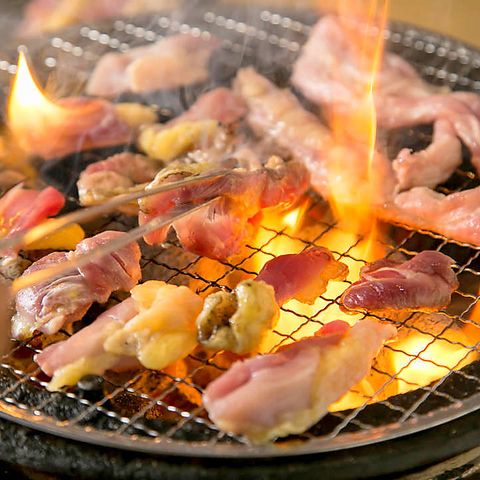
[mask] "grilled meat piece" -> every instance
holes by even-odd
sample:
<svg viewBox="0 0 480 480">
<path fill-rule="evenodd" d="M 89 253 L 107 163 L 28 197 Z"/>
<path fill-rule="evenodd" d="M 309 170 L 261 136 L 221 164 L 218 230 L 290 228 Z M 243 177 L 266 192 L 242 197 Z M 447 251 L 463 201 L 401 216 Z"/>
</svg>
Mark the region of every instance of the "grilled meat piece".
<svg viewBox="0 0 480 480">
<path fill-rule="evenodd" d="M 125 152 L 110 157 L 103 161 L 97 162 L 89 165 L 80 175 L 77 185 L 80 201 L 85 206 L 89 206 L 101 203 L 119 194 L 126 193 L 130 190 L 137 187 L 142 184 L 151 182 L 160 169 L 160 163 L 145 156 L 129 152 Z M 138 202 L 133 203 L 120 206 L 118 210 L 130 215 L 134 215 L 138 214 Z"/>
<path fill-rule="evenodd" d="M 322 294 L 326 291 L 328 282 L 333 279 L 338 281 L 345 280 L 349 268 L 344 264 L 335 260 L 332 254 L 326 247 L 314 247 L 298 254 L 282 255 L 268 261 L 261 270 L 255 280 L 264 282 L 274 287 L 276 301 L 280 306 L 292 299 L 311 304 Z"/>
<path fill-rule="evenodd" d="M 164 38 L 150 45 L 134 48 L 122 53 L 107 53 L 100 60 L 93 71 L 86 88 L 87 94 L 111 98 L 125 92 L 141 93 L 155 90 L 168 89 L 200 82 L 208 78 L 207 64 L 212 54 L 220 45 L 219 39 L 213 36 L 207 39 L 186 34 L 180 34 Z"/>
<path fill-rule="evenodd" d="M 159 281 L 149 281 L 133 288 L 131 297 L 103 313 L 95 321 L 66 340 L 47 347 L 43 352 L 35 357 L 35 361 L 46 374 L 52 377 L 48 390 L 57 390 L 62 387 L 73 385 L 85 375 L 90 374 L 102 375 L 106 370 L 120 371 L 143 366 L 160 370 L 188 355 L 197 346 L 197 337 L 194 322 L 202 306 L 202 299 L 186 287 L 172 286 Z"/>
<path fill-rule="evenodd" d="M 120 328 L 110 334 L 104 343 L 105 350 L 110 353 L 136 357 L 142 365 L 148 368 L 160 370 L 175 362 L 184 358 L 197 346 L 197 338 L 195 326 L 195 320 L 202 308 L 202 299 L 188 288 L 184 286 L 168 285 L 160 281 L 149 281 L 132 289 L 131 293 L 138 313 Z"/>
<path fill-rule="evenodd" d="M 417 152 L 413 152 L 409 149 L 402 149 L 397 156 L 393 163 L 393 167 L 397 175 L 400 191 L 405 190 L 418 186 L 424 186 L 432 188 L 448 180 L 454 171 L 462 162 L 462 146 L 449 121 L 441 119 L 434 122 L 434 132 L 432 142 L 425 150 Z"/>
<path fill-rule="evenodd" d="M 458 286 L 457 278 L 451 267 L 454 262 L 451 258 L 437 251 L 423 251 L 410 260 L 404 262 L 382 259 L 362 267 L 360 274 L 360 280 L 352 284 L 344 293 L 341 298 L 341 303 L 349 310 L 359 310 L 381 314 L 398 310 L 432 312 L 437 311 L 450 304 L 451 294 Z"/>
<path fill-rule="evenodd" d="M 227 125 L 229 130 L 232 124 L 241 119 L 246 113 L 247 108 L 243 99 L 226 88 L 217 88 L 209 92 L 202 94 L 190 108 L 181 115 L 163 124 L 154 124 L 143 129 L 138 138 L 138 147 L 151 157 L 168 162 L 183 153 L 194 148 L 205 150 L 218 142 L 219 137 L 222 132 L 218 124 Z"/>
<path fill-rule="evenodd" d="M 430 230 L 458 241 L 480 246 L 480 187 L 445 195 L 424 187 L 415 187 L 396 196 L 394 203 L 377 212 L 381 218 L 406 224 L 414 228 Z"/>
<path fill-rule="evenodd" d="M 234 83 L 235 89 L 245 100 L 249 108 L 247 122 L 257 136 L 270 138 L 280 147 L 288 150 L 294 159 L 303 163 L 310 173 L 312 186 L 325 198 L 330 198 L 332 189 L 344 196 L 341 203 L 380 205 L 393 197 L 396 189 L 396 179 L 390 163 L 386 158 L 379 154 L 374 155 L 369 164 L 369 156 L 362 145 L 353 144 L 345 146 L 335 145 L 334 140 L 329 131 L 315 115 L 305 110 L 292 92 L 280 89 L 267 79 L 250 68 L 246 68 L 239 71 Z"/>
<path fill-rule="evenodd" d="M 139 261 L 140 257 L 140 250 L 137 244 L 134 242 L 113 253 L 104 256 L 72 271 L 61 278 L 51 281 L 36 284 L 18 291 L 15 300 L 17 314 L 12 318 L 12 337 L 19 339 L 24 339 L 31 335 L 36 330 L 49 334 L 55 333 L 64 325 L 81 319 L 93 302 L 105 303 L 112 292 L 118 290 L 128 291 L 137 284 L 141 276 Z M 55 252 L 42 258 L 29 267 L 23 275 L 50 267 L 81 255 L 125 233 L 121 232 L 106 231 L 95 236 L 81 241 L 73 252 Z"/>
<path fill-rule="evenodd" d="M 423 81 L 413 67 L 400 57 L 386 51 L 374 94 L 378 127 L 392 128 L 429 123 L 442 119 L 450 124 L 451 128 L 470 150 L 477 170 L 480 169 L 479 157 L 480 153 L 480 100 L 477 95 L 469 92 L 460 92 L 452 93 L 447 89 L 432 86 Z M 358 33 L 355 26 L 351 30 L 336 17 L 329 15 L 321 18 L 314 27 L 300 57 L 295 64 L 291 82 L 310 100 L 321 105 L 334 106 L 337 111 L 349 111 L 357 107 L 361 99 L 357 92 L 367 92 L 366 86 L 371 77 L 368 66 L 361 63 L 360 46 L 356 40 Z M 417 180 L 416 185 L 428 186 L 432 181 L 427 174 Z M 425 156 L 435 155 L 435 150 L 425 152 Z"/>
<path fill-rule="evenodd" d="M 39 354 L 35 356 L 35 361 L 43 371 L 52 378 L 46 389 L 52 391 L 58 390 L 62 387 L 73 385 L 86 375 L 91 374 L 101 375 L 107 370 L 125 370 L 141 366 L 135 357 L 122 356 L 106 352 L 103 345 L 106 339 L 114 332 L 120 328 L 138 313 L 133 299 L 130 298 L 102 313 L 93 323 L 77 332 L 66 340 L 54 344 L 47 347 Z"/>
<path fill-rule="evenodd" d="M 48 187 L 40 191 L 28 189 L 23 189 L 21 183 L 6 193 L 0 200 L 0 232 L 2 237 L 7 238 L 12 235 L 25 231 L 40 223 L 48 217 L 56 215 L 64 205 L 65 199 L 62 194 L 52 187 Z M 2 256 L 10 258 L 15 257 L 19 250 L 10 249 L 5 252 L 1 252 Z"/>
<path fill-rule="evenodd" d="M 267 167 L 252 171 L 246 171 L 239 169 L 232 170 L 227 176 L 198 182 L 178 189 L 144 198 L 139 201 L 140 209 L 139 221 L 140 225 L 177 207 L 199 202 L 220 196 L 219 200 L 210 206 L 174 222 L 173 226 L 182 245 L 188 251 L 219 260 L 224 260 L 240 252 L 242 247 L 255 231 L 254 218 L 264 208 L 286 208 L 294 204 L 308 187 L 308 174 L 304 167 L 296 162 L 278 163 L 273 167 Z M 174 170 L 160 172 L 147 189 L 152 188 L 166 182 L 178 180 L 190 174 L 185 167 L 184 171 Z M 163 242 L 168 229 L 164 228 L 146 236 L 145 241 L 150 244 Z"/>
<path fill-rule="evenodd" d="M 211 350 L 226 350 L 241 354 L 249 353 L 258 347 L 267 331 L 275 327 L 278 320 L 278 307 L 294 298 L 300 302 L 313 303 L 317 297 L 326 291 L 329 280 L 344 280 L 349 268 L 342 263 L 336 261 L 328 249 L 321 247 L 314 247 L 298 254 L 282 255 L 267 262 L 254 280 L 241 281 L 232 293 L 218 292 L 208 295 L 205 300 L 202 312 L 197 319 L 198 338 L 204 347 Z"/>
<path fill-rule="evenodd" d="M 51 114 L 39 118 L 35 110 L 12 121 L 18 122 L 18 129 L 13 122 L 13 131 L 22 131 L 21 135 L 16 139 L 27 152 L 36 154 L 47 160 L 58 158 L 79 151 L 129 143 L 133 137 L 133 132 L 129 125 L 118 115 L 113 104 L 102 99 L 82 97 L 69 97 L 60 99 L 51 105 Z"/>
<path fill-rule="evenodd" d="M 158 128 L 165 127 L 169 127 L 187 122 L 206 120 L 215 120 L 223 124 L 231 124 L 241 119 L 247 112 L 247 107 L 245 101 L 231 90 L 223 87 L 220 87 L 200 95 L 193 105 L 187 111 L 164 124 L 159 125 Z"/>
<path fill-rule="evenodd" d="M 319 420 L 327 413 L 329 405 L 337 400 L 368 373 L 371 362 L 385 341 L 392 339 L 396 334 L 396 328 L 367 319 L 359 322 L 352 327 L 341 321 L 332 322 L 323 327 L 313 336 L 279 348 L 274 354 L 260 355 L 235 364 L 225 373 L 208 385 L 203 396 L 203 403 L 211 419 L 221 430 L 245 436 L 254 443 L 265 443 L 277 437 L 303 432 Z"/>
<path fill-rule="evenodd" d="M 199 341 L 208 350 L 227 350 L 239 354 L 246 354 L 253 351 L 257 348 L 266 332 L 274 328 L 278 320 L 279 310 L 273 287 L 265 283 L 252 280 L 247 280 L 239 283 L 232 293 L 220 291 L 206 296 L 202 311 L 196 320 Z"/>
</svg>

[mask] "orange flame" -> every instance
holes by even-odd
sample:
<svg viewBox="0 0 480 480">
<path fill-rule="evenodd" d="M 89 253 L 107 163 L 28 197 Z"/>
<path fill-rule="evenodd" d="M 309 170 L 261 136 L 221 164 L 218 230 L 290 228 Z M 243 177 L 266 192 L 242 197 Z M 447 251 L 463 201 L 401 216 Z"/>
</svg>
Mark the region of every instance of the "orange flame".
<svg viewBox="0 0 480 480">
<path fill-rule="evenodd" d="M 9 126 L 13 137 L 20 147 L 26 152 L 39 155 L 46 159 L 58 157 L 81 150 L 125 143 L 131 139 L 132 132 L 126 123 L 118 117 L 113 106 L 104 100 L 81 97 L 71 97 L 55 101 L 49 98 L 43 93 L 31 71 L 24 53 L 20 52 L 17 72 L 12 87 L 8 109 Z"/>
<path fill-rule="evenodd" d="M 328 154 L 330 201 L 336 217 L 348 221 L 348 228 L 356 232 L 370 230 L 375 224 L 375 220 L 371 214 L 370 210 L 378 194 L 381 173 L 375 167 L 375 159 L 378 154 L 375 149 L 377 132 L 374 93 L 384 47 L 383 35 L 387 14 L 388 0 L 384 0 L 377 17 L 378 4 L 376 0 L 367 5 L 363 2 L 354 2 L 347 0 L 337 0 L 335 10 L 358 60 L 358 67 L 361 73 L 357 84 L 351 86 L 356 93 L 356 102 L 347 110 L 334 104 L 330 111 L 333 136 L 335 146 Z"/>
<path fill-rule="evenodd" d="M 13 83 L 8 110 L 8 115 L 10 128 L 16 140 L 25 151 L 30 151 L 35 150 L 35 145 L 42 141 L 43 138 L 50 136 L 48 133 L 53 118 L 63 118 L 65 115 L 65 109 L 57 105 L 45 96 L 31 72 L 25 54 L 21 51 L 19 57 L 19 61 L 16 75 Z"/>
</svg>

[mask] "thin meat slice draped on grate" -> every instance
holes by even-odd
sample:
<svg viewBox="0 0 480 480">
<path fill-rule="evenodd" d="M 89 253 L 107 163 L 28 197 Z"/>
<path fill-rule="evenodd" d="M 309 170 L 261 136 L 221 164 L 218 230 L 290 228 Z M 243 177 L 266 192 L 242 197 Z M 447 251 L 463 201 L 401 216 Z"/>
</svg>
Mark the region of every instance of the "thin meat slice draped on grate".
<svg viewBox="0 0 480 480">
<path fill-rule="evenodd" d="M 148 281 L 132 289 L 130 298 L 104 312 L 95 321 L 66 340 L 48 347 L 34 359 L 43 371 L 53 378 L 47 387 L 51 390 L 57 390 L 65 386 L 73 385 L 84 376 L 88 374 L 102 374 L 107 370 L 117 371 L 134 368 L 143 367 L 160 370 L 187 356 L 197 346 L 197 335 L 194 321 L 202 309 L 202 299 L 185 286 L 168 285 L 159 281 Z"/>
<path fill-rule="evenodd" d="M 346 309 L 367 311 L 379 314 L 395 311 L 411 311 L 434 312 L 446 307 L 450 302 L 451 294 L 458 286 L 458 280 L 451 267 L 454 262 L 451 258 L 437 251 L 423 251 L 411 259 L 403 262 L 386 259 L 382 259 L 362 267 L 360 274 L 360 280 L 352 284 L 342 295 L 341 302 Z"/>
<path fill-rule="evenodd" d="M 207 64 L 212 54 L 220 45 L 220 40 L 212 36 L 207 39 L 187 34 L 180 34 L 161 39 L 152 44 L 131 49 L 122 53 L 107 53 L 100 60 L 93 71 L 86 88 L 87 94 L 111 98 L 126 92 L 141 93 L 155 90 L 168 89 L 192 84 L 204 81 L 208 78 Z"/>
<path fill-rule="evenodd" d="M 63 325 L 80 320 L 94 302 L 105 303 L 113 291 L 120 290 L 129 291 L 141 279 L 139 246 L 134 242 L 110 254 L 104 256 L 72 271 L 61 278 L 45 282 L 40 282 L 32 286 L 19 290 L 15 298 L 16 314 L 12 320 L 12 337 L 19 339 L 27 338 L 37 330 L 49 334 L 56 333 Z M 42 258 L 29 267 L 23 275 L 35 272 L 69 260 L 88 252 L 124 234 L 123 232 L 105 231 L 95 236 L 81 241 L 73 252 L 54 252 Z"/>
<path fill-rule="evenodd" d="M 138 147 L 150 156 L 167 162 L 172 160 L 179 155 L 195 148 L 204 150 L 214 144 L 217 138 L 220 124 L 229 129 L 234 130 L 238 121 L 246 114 L 247 108 L 244 100 L 229 89 L 221 87 L 202 94 L 187 111 L 175 118 L 165 123 L 159 123 L 145 127 L 140 134 L 138 140 Z"/>
<path fill-rule="evenodd" d="M 208 386 L 203 394 L 203 403 L 211 419 L 221 430 L 243 435 L 253 443 L 265 443 L 275 438 L 303 432 L 320 420 L 328 411 L 329 405 L 339 399 L 353 386 L 367 374 L 373 359 L 385 341 L 393 339 L 396 335 L 395 327 L 366 319 L 351 327 L 344 321 L 335 321 L 323 327 L 313 336 L 279 348 L 274 354 L 260 355 L 235 364 L 226 372 Z"/>
<path fill-rule="evenodd" d="M 414 228 L 430 230 L 450 238 L 473 245 L 480 246 L 480 187 L 445 195 L 425 187 L 415 187 L 408 191 L 403 192 L 396 196 L 394 203 L 379 212 L 379 216 L 385 219 L 405 224 Z"/>
<path fill-rule="evenodd" d="M 251 171 L 240 169 L 234 169 L 226 176 L 203 181 L 164 193 L 150 196 L 139 201 L 140 208 L 139 221 L 140 225 L 167 212 L 172 209 L 220 196 L 219 200 L 210 206 L 176 221 L 172 225 L 182 246 L 188 251 L 219 260 L 224 260 L 239 253 L 244 245 L 256 230 L 255 219 L 263 209 L 274 208 L 284 209 L 292 206 L 307 189 L 309 177 L 304 167 L 297 162 L 284 163 L 275 157 L 275 165 Z M 179 180 L 191 174 L 186 170 L 179 169 L 161 171 L 147 189 L 155 187 L 165 182 Z M 164 239 L 168 229 L 164 228 L 146 236 L 145 241 L 150 244 L 161 243 Z"/>
<path fill-rule="evenodd" d="M 395 128 L 434 122 L 441 119 L 450 123 L 451 128 L 471 151 L 477 171 L 480 167 L 477 161 L 480 154 L 480 97 L 470 92 L 452 93 L 448 90 L 432 86 L 423 81 L 413 67 L 400 57 L 386 51 L 378 78 L 377 87 L 374 92 L 377 122 L 380 128 Z M 310 100 L 319 104 L 333 106 L 338 110 L 348 111 L 357 106 L 361 100 L 358 93 L 370 80 L 370 74 L 361 63 L 361 53 L 359 43 L 354 40 L 358 36 L 361 25 L 353 26 L 351 32 L 336 16 L 329 15 L 320 19 L 314 27 L 300 57 L 295 64 L 291 82 Z M 451 160 L 435 155 L 435 151 L 427 150 L 424 155 L 429 162 L 435 162 L 442 169 L 450 168 L 452 174 L 455 166 Z M 417 186 L 423 180 L 422 186 L 428 186 L 432 181 L 426 171 L 423 177 L 417 179 Z M 450 140 L 455 145 L 455 141 L 452 136 Z M 461 161 L 460 151 L 457 162 Z"/>
<path fill-rule="evenodd" d="M 276 144 L 290 152 L 294 159 L 304 164 L 311 174 L 311 184 L 324 198 L 330 198 L 332 189 L 344 196 L 343 203 L 381 205 L 392 198 L 396 190 L 396 179 L 390 162 L 380 154 L 373 155 L 370 166 L 367 153 L 363 147 L 357 144 L 345 145 L 336 145 L 330 132 L 315 115 L 305 110 L 291 91 L 279 88 L 250 67 L 239 71 L 234 82 L 235 91 L 242 95 L 248 106 L 247 122 L 257 136 L 271 138 Z"/>
<path fill-rule="evenodd" d="M 348 266 L 335 260 L 331 252 L 324 247 L 315 247 L 297 254 L 282 255 L 267 262 L 254 280 L 241 281 L 231 293 L 220 291 L 207 296 L 201 313 L 196 320 L 199 341 L 207 350 L 226 350 L 241 354 L 251 353 L 257 349 L 266 333 L 274 327 L 278 321 L 279 307 L 293 298 L 305 303 L 313 303 L 319 295 L 325 293 L 329 280 L 344 280 L 348 272 Z"/>
</svg>

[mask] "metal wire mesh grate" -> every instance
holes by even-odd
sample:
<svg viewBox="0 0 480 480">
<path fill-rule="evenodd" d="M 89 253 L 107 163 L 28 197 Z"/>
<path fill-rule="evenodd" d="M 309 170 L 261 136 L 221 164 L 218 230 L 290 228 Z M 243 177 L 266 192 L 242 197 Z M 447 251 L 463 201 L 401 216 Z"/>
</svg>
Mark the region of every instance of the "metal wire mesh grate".
<svg viewBox="0 0 480 480">
<path fill-rule="evenodd" d="M 198 348 L 181 366 L 165 372 L 138 371 L 119 374 L 107 373 L 103 381 L 85 388 L 76 387 L 64 392 L 50 393 L 45 390 L 47 380 L 33 361 L 33 355 L 52 340 L 39 335 L 24 342 L 16 342 L 0 364 L 0 414 L 41 429 L 84 441 L 138 450 L 183 455 L 188 444 L 188 455 L 225 456 L 268 456 L 329 451 L 387 439 L 427 428 L 477 409 L 480 381 L 478 321 L 474 312 L 480 286 L 480 250 L 429 232 L 414 231 L 400 225 L 382 225 L 382 234 L 373 247 L 384 256 L 401 254 L 408 258 L 425 249 L 435 249 L 454 257 L 460 286 L 447 310 L 432 318 L 417 313 L 389 318 L 399 328 L 399 341 L 385 347 L 364 383 L 349 392 L 349 403 L 341 404 L 306 433 L 283 441 L 283 448 L 249 446 L 243 439 L 216 430 L 201 405 L 201 394 L 208 381 L 227 369 L 233 359 L 226 353 L 208 354 Z M 205 6 L 179 19 L 179 13 L 141 17 L 137 19 L 71 29 L 40 47 L 29 47 L 40 72 L 47 76 L 53 72 L 64 86 L 71 83 L 77 89 L 79 80 L 85 79 L 100 55 L 107 51 L 123 51 L 173 32 L 207 36 L 214 33 L 223 40 L 223 52 L 211 65 L 215 85 L 227 83 L 239 67 L 252 64 L 280 84 L 287 83 L 289 70 L 309 32 L 312 19 L 308 14 L 281 15 L 267 11 L 233 12 Z M 278 244 L 299 251 L 315 245 L 330 246 L 336 258 L 347 262 L 353 270 L 357 270 L 368 261 L 361 249 L 367 238 L 347 232 L 340 221 L 334 220 L 324 202 L 311 193 L 301 227 L 295 227 L 265 221 L 256 240 L 245 247 L 243 255 L 231 263 L 214 262 L 185 252 L 173 241 L 162 248 L 142 246 L 143 281 L 153 278 L 189 286 L 204 295 L 218 288 L 230 289 L 240 280 L 256 274 L 262 261 L 281 253 Z M 456 42 L 400 25 L 393 25 L 386 35 L 389 47 L 415 64 L 430 81 L 471 90 L 480 90 L 480 55 Z M 312 308 L 306 310 L 293 303 L 282 308 L 284 317 L 294 321 L 295 327 L 277 327 L 270 337 L 269 349 L 310 334 L 339 313 L 339 293 L 328 290 Z M 165 107 L 176 113 L 187 107 L 210 84 L 142 97 L 142 101 Z M 478 184 L 467 159 L 447 183 L 438 189 L 444 193 L 470 188 Z M 93 235 L 106 229 L 126 230 L 132 226 L 131 220 L 118 214 L 91 225 L 88 233 Z M 0 62 L 0 72 L 15 73 L 13 57 Z M 431 376 L 419 381 L 409 373 L 428 370 Z M 93 319 L 102 309 L 96 305 L 89 313 L 87 321 Z M 65 339 L 70 333 L 62 330 L 53 340 Z M 422 339 L 416 346 L 407 348 L 412 338 Z M 396 132 L 399 136 L 418 135 L 414 132 Z M 334 234 L 343 242 L 328 243 Z M 110 302 L 120 301 L 124 297 L 114 296 Z M 439 346 L 443 354 L 434 353 Z"/>
</svg>

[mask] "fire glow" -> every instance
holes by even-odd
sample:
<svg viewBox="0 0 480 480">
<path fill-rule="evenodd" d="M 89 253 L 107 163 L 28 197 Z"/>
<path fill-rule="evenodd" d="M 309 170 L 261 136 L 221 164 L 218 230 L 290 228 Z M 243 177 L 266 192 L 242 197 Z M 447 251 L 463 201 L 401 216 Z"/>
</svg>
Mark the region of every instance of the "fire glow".
<svg viewBox="0 0 480 480">
<path fill-rule="evenodd" d="M 127 143 L 131 138 L 131 131 L 127 124 L 117 116 L 113 105 L 101 99 L 92 99 L 84 97 L 70 97 L 54 101 L 46 96 L 31 72 L 25 54 L 20 51 L 17 72 L 12 87 L 8 109 L 9 126 L 12 135 L 19 146 L 27 153 L 38 155 L 47 160 L 90 148 L 102 147 L 116 144 Z"/>
</svg>

